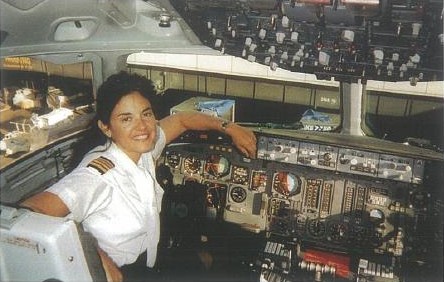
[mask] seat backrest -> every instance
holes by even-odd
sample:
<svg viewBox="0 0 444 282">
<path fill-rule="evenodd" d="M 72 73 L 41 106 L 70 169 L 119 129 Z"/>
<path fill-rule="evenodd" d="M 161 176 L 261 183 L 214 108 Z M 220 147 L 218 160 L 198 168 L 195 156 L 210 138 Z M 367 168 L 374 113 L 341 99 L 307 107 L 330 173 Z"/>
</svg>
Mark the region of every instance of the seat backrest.
<svg viewBox="0 0 444 282">
<path fill-rule="evenodd" d="M 83 231 L 81 227 L 73 221 L 65 218 L 54 217 L 36 213 L 25 209 L 18 209 L 13 207 L 1 205 L 0 252 L 0 281 L 61 281 L 65 282 L 72 281 L 106 281 L 106 277 L 100 262 L 94 238 Z"/>
</svg>

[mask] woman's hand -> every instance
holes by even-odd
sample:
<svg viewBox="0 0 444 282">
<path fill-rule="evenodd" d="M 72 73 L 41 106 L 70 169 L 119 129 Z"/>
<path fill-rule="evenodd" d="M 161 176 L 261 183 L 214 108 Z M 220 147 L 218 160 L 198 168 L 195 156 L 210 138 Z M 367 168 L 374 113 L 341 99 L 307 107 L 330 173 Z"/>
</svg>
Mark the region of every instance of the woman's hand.
<svg viewBox="0 0 444 282">
<path fill-rule="evenodd" d="M 249 129 L 238 125 L 234 123 L 230 123 L 226 126 L 225 133 L 231 137 L 234 144 L 238 149 L 241 152 L 246 156 L 250 158 L 255 158 L 257 149 L 256 142 L 257 142 L 255 134 Z"/>
<path fill-rule="evenodd" d="M 175 139 L 187 130 L 216 130 L 224 133 L 230 136 L 234 144 L 241 153 L 250 158 L 256 158 L 256 138 L 253 132 L 249 129 L 243 127 L 232 122 L 227 121 L 218 117 L 214 117 L 204 113 L 191 111 L 189 112 L 180 112 L 166 117 L 159 121 L 159 123 L 165 134 L 167 144 Z"/>
<path fill-rule="evenodd" d="M 123 276 L 120 270 L 116 264 L 114 262 L 104 251 L 99 248 L 97 248 L 100 257 L 102 262 L 102 265 L 104 269 L 106 276 L 107 282 L 122 282 L 123 280 Z"/>
</svg>

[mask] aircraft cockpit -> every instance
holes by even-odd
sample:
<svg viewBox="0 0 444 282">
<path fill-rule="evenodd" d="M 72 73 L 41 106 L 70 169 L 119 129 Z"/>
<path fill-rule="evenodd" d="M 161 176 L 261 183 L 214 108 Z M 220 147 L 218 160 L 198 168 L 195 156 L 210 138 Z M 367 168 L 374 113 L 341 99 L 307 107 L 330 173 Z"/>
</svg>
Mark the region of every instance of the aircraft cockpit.
<svg viewBox="0 0 444 282">
<path fill-rule="evenodd" d="M 443 280 L 444 87 L 443 76 L 443 2 L 433 0 L 171 0 L 25 1 L 1 0 L 0 188 L 1 192 L 0 281 L 100 281 L 104 279 L 92 241 L 77 222 L 38 214 L 20 207 L 19 202 L 53 185 L 75 168 L 82 155 L 78 145 L 94 118 L 97 87 L 110 75 L 121 70 L 142 75 L 152 81 L 156 91 L 152 104 L 158 119 L 184 111 L 198 111 L 250 128 L 258 139 L 255 159 L 243 156 L 225 134 L 212 131 L 187 131 L 165 148 L 156 164 L 156 177 L 165 192 L 162 204 L 160 241 L 156 269 L 147 277 L 142 262 L 127 269 L 126 281 L 325 281 L 430 282 Z"/>
</svg>

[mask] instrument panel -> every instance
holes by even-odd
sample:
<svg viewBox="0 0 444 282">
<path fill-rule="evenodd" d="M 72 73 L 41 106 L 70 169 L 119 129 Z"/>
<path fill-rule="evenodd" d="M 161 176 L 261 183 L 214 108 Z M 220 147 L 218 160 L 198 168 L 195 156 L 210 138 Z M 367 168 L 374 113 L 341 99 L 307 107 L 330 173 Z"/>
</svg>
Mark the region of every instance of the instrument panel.
<svg viewBox="0 0 444 282">
<path fill-rule="evenodd" d="M 279 68 L 296 72 L 315 74 L 318 79 L 350 81 L 362 76 L 369 80 L 388 81 L 410 81 L 415 85 L 415 79 L 427 81 L 442 80 L 442 65 L 436 63 L 442 59 L 442 40 L 440 45 L 438 39 L 443 30 L 435 26 L 442 26 L 442 1 L 395 1 L 382 5 L 380 1 L 372 0 L 351 0 L 331 1 L 327 0 L 249 1 L 212 1 L 188 0 L 185 8 L 177 4 L 176 9 L 187 20 L 203 43 L 219 52 L 242 58 L 248 61 L 266 65 L 274 72 Z"/>
<path fill-rule="evenodd" d="M 429 176 L 431 164 L 427 160 L 393 154 L 389 154 L 341 146 L 280 137 L 261 133 L 258 137 L 257 159 L 244 158 L 229 144 L 177 143 L 167 147 L 160 162 L 171 170 L 174 183 L 178 185 L 191 181 L 203 183 L 209 187 L 224 185 L 226 193 L 223 203 L 218 203 L 220 216 L 224 221 L 237 224 L 243 228 L 256 233 L 263 233 L 270 237 L 284 238 L 287 242 L 295 242 L 305 249 L 313 249 L 348 255 L 356 262 L 355 269 L 360 261 L 376 261 L 384 268 L 391 269 L 390 275 L 397 282 L 402 274 L 401 265 L 416 247 L 414 260 L 426 259 L 429 247 L 423 236 L 434 238 L 440 233 L 430 223 L 436 220 L 433 210 L 439 200 L 439 180 Z"/>
<path fill-rule="evenodd" d="M 306 166 L 315 168 L 319 168 L 341 172 L 375 177 L 419 184 L 423 182 L 424 166 L 424 160 L 411 158 L 368 151 L 359 149 L 347 148 L 309 142 L 301 142 L 263 135 L 259 137 L 258 144 L 258 158 L 268 160 Z"/>
</svg>

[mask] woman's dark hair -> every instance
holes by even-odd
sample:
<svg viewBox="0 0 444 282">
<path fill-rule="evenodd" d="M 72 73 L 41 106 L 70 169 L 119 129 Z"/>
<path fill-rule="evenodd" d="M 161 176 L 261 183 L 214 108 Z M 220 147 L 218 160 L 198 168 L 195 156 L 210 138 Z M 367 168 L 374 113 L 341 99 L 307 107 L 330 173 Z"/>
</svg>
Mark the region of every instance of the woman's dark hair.
<svg viewBox="0 0 444 282">
<path fill-rule="evenodd" d="M 99 120 L 108 125 L 110 121 L 111 113 L 121 98 L 135 91 L 139 92 L 142 96 L 151 101 L 155 98 L 155 90 L 151 81 L 145 77 L 137 74 L 122 71 L 108 77 L 98 89 L 96 101 L 96 114 L 89 129 L 81 140 L 75 144 L 73 148 L 74 152 L 70 165 L 72 169 L 82 160 L 84 155 L 93 148 L 99 145 L 103 145 L 107 143 L 108 139 L 98 127 L 97 122 Z"/>
<path fill-rule="evenodd" d="M 120 100 L 123 97 L 132 92 L 136 91 L 149 100 L 151 100 L 155 94 L 155 91 L 151 81 L 144 77 L 137 74 L 131 74 L 122 70 L 121 72 L 110 76 L 98 89 L 96 103 L 97 115 L 97 119 L 102 121 L 105 124 L 109 124 L 111 113 L 116 105 Z"/>
</svg>

